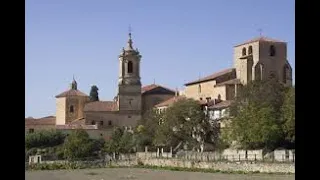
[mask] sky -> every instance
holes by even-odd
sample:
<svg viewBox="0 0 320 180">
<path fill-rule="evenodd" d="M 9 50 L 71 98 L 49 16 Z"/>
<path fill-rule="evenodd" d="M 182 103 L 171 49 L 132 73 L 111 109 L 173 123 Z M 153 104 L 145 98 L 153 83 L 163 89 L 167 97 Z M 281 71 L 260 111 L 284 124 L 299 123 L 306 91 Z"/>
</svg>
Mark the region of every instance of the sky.
<svg viewBox="0 0 320 180">
<path fill-rule="evenodd" d="M 100 100 L 112 100 L 117 92 L 118 68 L 118 56 L 126 45 L 129 26 L 131 26 L 134 47 L 139 49 L 142 56 L 141 65 L 141 80 L 143 85 L 156 83 L 173 89 L 177 88 L 182 89 L 185 83 L 211 74 L 217 71 L 233 66 L 233 46 L 259 36 L 259 29 L 262 29 L 262 35 L 287 42 L 287 56 L 293 70 L 293 79 L 295 67 L 295 4 L 293 0 L 244 0 L 240 1 L 228 0 L 158 0 L 67 0 L 44 1 L 40 0 L 26 0 L 25 30 L 25 81 L 25 116 L 38 118 L 55 114 L 56 107 L 55 96 L 64 91 L 68 90 L 74 76 L 78 84 L 78 89 L 88 95 L 93 84 L 98 86 Z"/>
</svg>

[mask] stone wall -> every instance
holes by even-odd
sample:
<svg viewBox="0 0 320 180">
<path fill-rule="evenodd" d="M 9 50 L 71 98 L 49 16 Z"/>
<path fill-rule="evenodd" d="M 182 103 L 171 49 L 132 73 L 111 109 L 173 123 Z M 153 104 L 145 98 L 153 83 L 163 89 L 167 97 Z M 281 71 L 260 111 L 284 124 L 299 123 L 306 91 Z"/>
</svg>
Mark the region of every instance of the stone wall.
<svg viewBox="0 0 320 180">
<path fill-rule="evenodd" d="M 295 173 L 295 164 L 293 163 L 263 163 L 259 162 L 259 163 L 237 162 L 206 162 L 174 159 L 146 159 L 141 161 L 144 165 L 155 166 L 168 166 L 173 167 L 192 168 L 211 169 L 223 171 L 234 171 L 253 172 L 260 171 L 258 172 L 271 173 Z"/>
</svg>

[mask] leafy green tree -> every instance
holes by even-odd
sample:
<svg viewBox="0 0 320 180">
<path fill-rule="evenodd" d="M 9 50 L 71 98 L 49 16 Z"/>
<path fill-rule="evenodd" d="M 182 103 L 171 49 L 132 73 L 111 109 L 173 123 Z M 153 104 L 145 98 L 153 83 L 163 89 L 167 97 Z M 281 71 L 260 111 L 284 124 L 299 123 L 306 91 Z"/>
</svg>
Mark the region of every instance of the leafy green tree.
<svg viewBox="0 0 320 180">
<path fill-rule="evenodd" d="M 99 90 L 97 86 L 95 85 L 94 84 L 91 88 L 90 93 L 90 101 L 94 102 L 95 101 L 99 101 L 99 99 L 98 90 Z"/>
<path fill-rule="evenodd" d="M 228 127 L 224 129 L 223 135 L 224 139 L 230 142 L 235 141 L 239 144 L 238 148 L 252 149 L 258 149 L 263 148 L 266 150 L 272 150 L 285 144 L 285 136 L 284 125 L 290 117 L 294 117 L 293 110 L 295 106 L 288 105 L 293 102 L 289 100 L 292 94 L 286 98 L 286 88 L 275 79 L 270 79 L 263 81 L 254 81 L 249 83 L 241 88 L 234 102 L 230 108 L 230 113 L 232 120 Z M 293 126 L 289 123 L 287 132 L 294 132 L 294 128 L 288 128 Z M 288 115 L 282 115 L 285 110 Z"/>
<path fill-rule="evenodd" d="M 126 132 L 122 129 L 117 127 L 118 128 L 115 128 L 110 140 L 106 142 L 105 141 L 104 151 L 110 154 L 111 153 L 117 153 L 115 154 L 123 153 L 127 153 L 131 152 L 131 151 L 135 145 L 135 144 L 132 132 Z"/>
<path fill-rule="evenodd" d="M 33 148 L 41 148 L 52 147 L 57 146 L 63 144 L 64 141 L 66 136 L 64 133 L 63 133 L 59 131 L 51 130 L 49 131 L 39 131 L 32 133 L 28 133 L 25 137 L 25 146 L 27 150 Z"/>
<path fill-rule="evenodd" d="M 291 88 L 288 88 L 285 93 L 284 102 L 282 107 L 281 110 L 283 124 L 283 128 L 285 135 L 286 142 L 287 140 L 292 146 L 295 142 L 295 90 L 292 86 Z"/>
<path fill-rule="evenodd" d="M 198 147 L 205 142 L 210 143 L 214 143 L 214 134 L 218 133 L 210 124 L 208 119 L 198 102 L 194 100 L 190 99 L 183 99 L 176 102 L 170 107 L 167 109 L 163 115 L 163 121 L 157 129 L 156 134 L 154 141 L 155 144 L 175 147 L 180 144 L 187 145 L 191 148 L 194 147 Z"/>
<path fill-rule="evenodd" d="M 162 117 L 162 114 L 157 113 L 155 110 L 150 110 L 145 113 L 143 117 L 138 123 L 139 124 L 136 130 L 134 135 L 136 144 L 139 149 L 141 150 L 146 146 L 152 147 L 154 145 L 152 144 L 154 137 L 155 139 L 156 132 L 159 126 L 159 123 Z"/>
<path fill-rule="evenodd" d="M 64 148 L 64 157 L 68 159 L 69 160 L 74 160 L 82 158 L 89 157 L 93 156 L 94 150 L 94 144 L 92 140 L 90 139 L 88 134 L 85 130 L 81 129 L 77 129 L 74 131 L 66 138 L 63 148 Z"/>
</svg>

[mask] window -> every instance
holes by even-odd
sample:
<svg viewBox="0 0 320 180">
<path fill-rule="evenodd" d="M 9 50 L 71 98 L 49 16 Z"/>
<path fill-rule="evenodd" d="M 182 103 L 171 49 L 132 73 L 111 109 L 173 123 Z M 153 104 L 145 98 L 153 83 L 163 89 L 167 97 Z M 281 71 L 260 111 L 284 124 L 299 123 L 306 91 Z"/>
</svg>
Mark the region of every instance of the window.
<svg viewBox="0 0 320 180">
<path fill-rule="evenodd" d="M 110 126 L 112 125 L 112 121 L 109 120 L 108 123 L 109 127 Z"/>
<path fill-rule="evenodd" d="M 283 69 L 283 82 L 286 83 L 287 83 L 288 79 L 289 81 L 292 80 L 292 76 L 291 78 L 292 74 L 292 70 L 289 64 L 285 64 L 284 68 Z"/>
<path fill-rule="evenodd" d="M 252 46 L 249 46 L 248 53 L 250 55 L 251 55 L 253 50 L 252 51 Z"/>
<path fill-rule="evenodd" d="M 33 133 L 34 131 L 34 129 L 29 129 L 29 133 Z"/>
<path fill-rule="evenodd" d="M 130 114 L 128 117 L 129 118 L 131 118 Z"/>
<path fill-rule="evenodd" d="M 91 124 L 94 125 L 95 125 L 95 121 L 92 121 Z"/>
<path fill-rule="evenodd" d="M 246 49 L 245 46 L 242 50 L 242 56 L 246 56 Z"/>
<path fill-rule="evenodd" d="M 201 93 L 201 85 L 199 84 L 198 88 L 198 92 Z"/>
<path fill-rule="evenodd" d="M 275 56 L 276 54 L 276 50 L 274 46 L 275 45 L 271 45 L 269 49 L 269 55 L 271 56 Z"/>
<path fill-rule="evenodd" d="M 103 135 L 101 132 L 100 136 L 102 137 Z"/>
<path fill-rule="evenodd" d="M 209 102 L 211 99 L 211 97 L 206 97 L 206 101 Z"/>
<path fill-rule="evenodd" d="M 103 121 L 100 121 L 100 125 L 103 125 Z"/>
<path fill-rule="evenodd" d="M 133 65 L 132 61 L 128 61 L 128 73 L 132 73 L 133 71 Z"/>
<path fill-rule="evenodd" d="M 204 98 L 200 97 L 200 101 Z"/>
<path fill-rule="evenodd" d="M 69 109 L 70 113 L 73 113 L 74 111 L 74 106 L 72 104 Z"/>
<path fill-rule="evenodd" d="M 218 100 L 221 100 L 221 96 L 222 95 L 218 94 Z"/>
</svg>

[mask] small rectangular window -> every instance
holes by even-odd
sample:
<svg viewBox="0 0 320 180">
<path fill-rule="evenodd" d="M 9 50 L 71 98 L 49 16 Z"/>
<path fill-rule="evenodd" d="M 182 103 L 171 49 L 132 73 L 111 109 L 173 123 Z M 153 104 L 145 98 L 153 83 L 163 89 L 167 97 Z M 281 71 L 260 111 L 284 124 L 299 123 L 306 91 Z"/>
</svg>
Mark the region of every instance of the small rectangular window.
<svg viewBox="0 0 320 180">
<path fill-rule="evenodd" d="M 103 125 L 103 121 L 100 121 L 100 125 Z"/>
<path fill-rule="evenodd" d="M 110 126 L 112 125 L 112 121 L 109 120 L 108 123 L 109 127 Z"/>
</svg>

